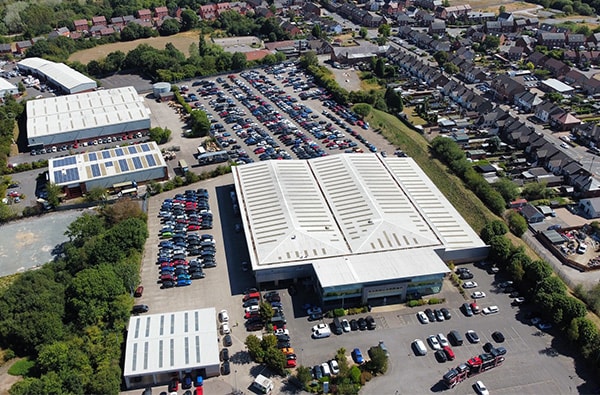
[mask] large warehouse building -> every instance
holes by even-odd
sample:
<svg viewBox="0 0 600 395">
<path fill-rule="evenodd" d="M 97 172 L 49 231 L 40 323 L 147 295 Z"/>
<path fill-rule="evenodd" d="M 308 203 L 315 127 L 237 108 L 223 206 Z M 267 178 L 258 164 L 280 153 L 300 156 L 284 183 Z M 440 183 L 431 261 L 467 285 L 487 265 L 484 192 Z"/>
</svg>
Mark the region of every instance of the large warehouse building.
<svg viewBox="0 0 600 395">
<path fill-rule="evenodd" d="M 92 79 L 62 63 L 56 63 L 45 59 L 34 57 L 24 59 L 17 63 L 17 67 L 23 74 L 31 74 L 45 82 L 49 85 L 59 89 L 62 94 L 74 94 L 93 90 L 97 87 L 97 83 Z"/>
<path fill-rule="evenodd" d="M 187 373 L 191 374 L 194 382 L 199 375 L 205 378 L 220 375 L 219 345 L 216 318 L 216 311 L 213 307 L 195 310 L 182 311 L 131 317 L 128 328 L 124 365 L 124 381 L 127 389 L 132 389 L 165 384 L 176 374 L 181 380 Z"/>
<path fill-rule="evenodd" d="M 149 130 L 151 124 L 150 111 L 142 98 L 132 86 L 84 93 L 76 95 L 63 96 L 27 101 L 27 134 L 29 148 L 44 147 L 68 143 L 90 141 L 97 138 L 120 135 L 132 132 Z"/>
<path fill-rule="evenodd" d="M 12 95 L 18 95 L 19 93 L 18 88 L 7 80 L 3 78 L 0 78 L 0 100 L 3 100 L 4 98 L 7 94 Z"/>
<path fill-rule="evenodd" d="M 49 181 L 63 188 L 64 193 L 69 197 L 80 196 L 95 187 L 99 187 L 107 189 L 115 185 L 129 182 L 136 183 L 152 180 L 161 180 L 168 179 L 168 168 L 158 146 L 154 141 L 138 144 L 52 159 L 48 161 L 49 173 Z"/>
<path fill-rule="evenodd" d="M 449 272 L 446 262 L 470 262 L 486 258 L 489 249 L 411 158 L 385 158 L 376 154 L 348 154 L 331 156 L 305 161 L 269 161 L 233 168 L 234 180 L 252 266 L 258 283 L 262 285 L 279 285 L 296 282 L 312 283 L 324 304 L 385 304 L 437 293 L 441 290 L 443 277 Z"/>
</svg>

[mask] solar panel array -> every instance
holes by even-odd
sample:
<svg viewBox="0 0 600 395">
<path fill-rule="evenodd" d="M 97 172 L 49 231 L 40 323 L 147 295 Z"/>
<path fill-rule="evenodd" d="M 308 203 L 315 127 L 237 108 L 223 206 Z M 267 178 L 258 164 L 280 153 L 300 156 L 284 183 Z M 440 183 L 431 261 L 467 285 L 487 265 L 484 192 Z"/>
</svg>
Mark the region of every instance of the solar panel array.
<svg viewBox="0 0 600 395">
<path fill-rule="evenodd" d="M 101 172 L 98 164 L 93 164 L 89 167 L 91 167 L 93 177 L 99 177 L 101 174 Z"/>
<path fill-rule="evenodd" d="M 61 167 L 69 165 L 73 165 L 76 164 L 76 158 L 75 156 L 72 156 L 63 158 L 55 159 L 54 158 L 53 163 L 54 167 Z"/>
<path fill-rule="evenodd" d="M 125 159 L 121 159 L 118 161 L 122 172 L 125 172 L 129 170 L 129 168 L 126 160 Z"/>
<path fill-rule="evenodd" d="M 79 180 L 79 172 L 77 168 L 67 168 L 69 169 L 58 170 L 54 171 L 54 175 L 55 183 L 57 184 L 70 183 Z"/>
</svg>

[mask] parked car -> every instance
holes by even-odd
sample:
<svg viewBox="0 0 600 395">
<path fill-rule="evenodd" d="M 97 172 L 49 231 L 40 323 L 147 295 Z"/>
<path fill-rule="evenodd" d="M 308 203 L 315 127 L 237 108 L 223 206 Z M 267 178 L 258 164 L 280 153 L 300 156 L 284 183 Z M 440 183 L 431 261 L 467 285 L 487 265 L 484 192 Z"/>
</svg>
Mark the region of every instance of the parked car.
<svg viewBox="0 0 600 395">
<path fill-rule="evenodd" d="M 331 369 L 331 374 L 335 375 L 339 374 L 340 371 L 338 362 L 334 359 L 333 358 L 330 362 L 329 360 L 330 371 Z"/>
<path fill-rule="evenodd" d="M 227 310 L 221 310 L 219 313 L 219 318 L 220 322 L 228 322 L 229 320 L 229 318 Z"/>
<path fill-rule="evenodd" d="M 480 291 L 476 291 L 472 293 L 471 296 L 474 299 L 485 298 L 486 296 L 486 294 L 484 292 Z"/>
<path fill-rule="evenodd" d="M 364 359 L 360 350 L 361 349 L 355 348 L 351 353 L 353 359 L 355 363 L 360 364 L 364 363 Z"/>
<path fill-rule="evenodd" d="M 417 315 L 417 317 L 422 324 L 428 324 L 429 322 L 429 320 L 427 316 L 424 312 L 418 312 Z"/>
<path fill-rule="evenodd" d="M 139 305 L 134 305 L 132 309 L 132 313 L 137 315 L 138 314 L 145 313 L 149 311 L 149 307 L 146 305 L 143 304 Z"/>
<path fill-rule="evenodd" d="M 223 322 L 225 323 L 222 323 L 220 329 L 222 334 L 230 334 L 231 332 L 231 330 L 228 323 L 227 322 Z"/>
<path fill-rule="evenodd" d="M 489 395 L 489 392 L 486 386 L 485 385 L 482 381 L 477 381 L 474 385 L 475 390 L 476 390 L 479 395 Z"/>
<path fill-rule="evenodd" d="M 479 285 L 476 282 L 472 281 L 465 281 L 462 285 L 462 287 L 466 289 L 473 288 L 477 287 Z"/>
<path fill-rule="evenodd" d="M 465 316 L 469 317 L 473 316 L 473 312 L 469 304 L 470 303 L 463 303 L 462 308 L 463 312 L 465 315 Z"/>
<path fill-rule="evenodd" d="M 346 319 L 342 319 L 341 321 L 341 325 L 343 329 L 344 332 L 350 332 L 351 330 L 351 328 L 348 320 Z"/>
<path fill-rule="evenodd" d="M 449 346 L 449 342 L 447 338 L 441 333 L 439 333 L 438 335 L 437 333 L 437 338 L 442 348 L 448 346 Z"/>
<path fill-rule="evenodd" d="M 374 330 L 376 327 L 376 323 L 373 317 L 371 316 L 367 316 L 365 319 L 367 324 L 367 328 L 370 330 Z"/>
<path fill-rule="evenodd" d="M 435 357 L 438 362 L 443 363 L 447 361 L 447 357 L 444 351 L 442 350 L 436 350 L 434 354 Z"/>
<path fill-rule="evenodd" d="M 135 291 L 134 293 L 134 297 L 142 297 L 144 289 L 144 287 L 142 286 L 138 286 Z"/>
<path fill-rule="evenodd" d="M 494 332 L 493 332 L 491 336 L 492 336 L 493 340 L 499 343 L 501 343 L 505 341 L 505 338 L 501 331 L 496 331 Z"/>
<path fill-rule="evenodd" d="M 230 334 L 228 334 L 223 337 L 223 342 L 224 346 L 229 347 L 232 345 L 232 338 Z"/>
<path fill-rule="evenodd" d="M 441 346 L 436 336 L 432 335 L 427 338 L 427 341 L 432 349 L 433 350 L 441 350 Z"/>
<path fill-rule="evenodd" d="M 365 319 L 366 318 L 359 318 L 358 321 L 358 325 L 360 330 L 362 331 L 367 329 L 367 323 Z"/>
<path fill-rule="evenodd" d="M 447 320 L 451 319 L 451 315 L 450 311 L 446 308 L 441 308 L 440 310 L 444 316 L 445 319 Z"/>
<path fill-rule="evenodd" d="M 499 311 L 499 310 L 498 306 L 493 305 L 495 306 L 490 306 L 483 309 L 482 311 L 484 315 L 488 315 L 498 313 Z"/>
<path fill-rule="evenodd" d="M 466 336 L 470 343 L 477 343 L 481 340 L 480 339 L 478 335 L 475 331 L 471 330 L 469 330 L 466 332 Z"/>
</svg>

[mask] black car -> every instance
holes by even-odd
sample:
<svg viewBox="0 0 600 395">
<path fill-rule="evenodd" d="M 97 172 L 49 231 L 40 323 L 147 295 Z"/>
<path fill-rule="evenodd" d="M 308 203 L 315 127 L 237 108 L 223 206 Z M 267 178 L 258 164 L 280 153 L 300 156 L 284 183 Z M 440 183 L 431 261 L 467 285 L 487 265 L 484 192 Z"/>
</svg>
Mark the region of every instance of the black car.
<svg viewBox="0 0 600 395">
<path fill-rule="evenodd" d="M 365 319 L 367 324 L 367 328 L 370 330 L 374 330 L 376 327 L 376 323 L 373 317 L 371 316 L 367 316 Z"/>
<path fill-rule="evenodd" d="M 367 328 L 367 323 L 366 319 L 361 317 L 361 318 L 358 319 L 358 326 L 361 331 L 366 330 Z"/>
<path fill-rule="evenodd" d="M 272 302 L 280 302 L 281 300 L 280 296 L 278 292 L 273 291 L 265 294 L 264 297 L 267 301 Z"/>
<path fill-rule="evenodd" d="M 493 340 L 499 343 L 501 343 L 505 341 L 505 338 L 503 334 L 499 331 L 494 331 L 496 332 L 493 332 L 491 336 L 492 336 Z"/>
<path fill-rule="evenodd" d="M 430 322 L 435 322 L 436 320 L 436 318 L 433 312 L 430 308 L 426 308 L 428 309 L 425 309 L 425 313 L 427 316 Z"/>
<path fill-rule="evenodd" d="M 445 319 L 447 320 L 451 319 L 451 315 L 450 311 L 446 308 L 441 308 L 440 310 L 442 313 Z"/>
<path fill-rule="evenodd" d="M 435 316 L 437 321 L 441 322 L 445 320 L 445 318 L 443 314 L 440 310 L 436 309 L 434 310 L 434 314 Z"/>
<path fill-rule="evenodd" d="M 224 361 L 222 365 L 222 374 L 225 375 L 229 375 L 230 373 L 230 365 L 229 361 Z"/>
<path fill-rule="evenodd" d="M 356 319 L 351 319 L 349 323 L 350 325 L 351 331 L 355 331 L 359 329 L 358 323 Z"/>
<path fill-rule="evenodd" d="M 162 282 L 161 288 L 173 288 L 175 286 L 175 282 L 173 281 L 167 280 Z"/>
<path fill-rule="evenodd" d="M 192 386 L 192 380 L 191 376 L 192 375 L 186 374 L 183 379 L 182 383 L 181 384 L 182 389 L 190 389 Z"/>
<path fill-rule="evenodd" d="M 313 377 L 317 380 L 319 380 L 323 377 L 321 367 L 320 365 L 317 365 L 313 367 Z"/>
<path fill-rule="evenodd" d="M 447 357 L 444 351 L 442 350 L 437 350 L 434 354 L 438 362 L 443 363 L 447 361 Z"/>
<path fill-rule="evenodd" d="M 291 341 L 290 340 L 290 336 L 285 334 L 281 334 L 276 336 L 278 341 L 281 342 Z"/>
<path fill-rule="evenodd" d="M 286 348 L 290 348 L 291 347 L 291 343 L 288 341 L 278 341 L 277 346 L 278 349 Z"/>
<path fill-rule="evenodd" d="M 132 309 L 132 313 L 135 314 L 145 313 L 149 311 L 149 307 L 147 305 L 143 305 L 134 305 Z"/>
<path fill-rule="evenodd" d="M 469 304 L 468 303 L 464 303 L 462 306 L 463 314 L 464 312 L 465 316 L 469 317 L 473 316 L 473 312 Z"/>
<path fill-rule="evenodd" d="M 190 275 L 191 279 L 200 279 L 205 278 L 205 273 L 201 271 L 190 271 Z"/>
<path fill-rule="evenodd" d="M 473 279 L 474 277 L 474 275 L 470 272 L 464 272 L 459 275 L 459 278 L 463 280 L 469 279 Z"/>
<path fill-rule="evenodd" d="M 176 392 L 178 391 L 179 383 L 177 379 L 178 378 L 172 378 L 169 383 L 168 386 L 168 392 Z"/>
<path fill-rule="evenodd" d="M 229 352 L 228 348 L 223 348 L 221 352 L 221 360 L 224 361 L 228 361 L 229 359 Z"/>
<path fill-rule="evenodd" d="M 223 342 L 224 346 L 228 347 L 232 345 L 232 339 L 231 335 L 228 334 L 223 337 Z"/>
<path fill-rule="evenodd" d="M 494 347 L 492 343 L 488 342 L 484 344 L 483 348 L 485 352 L 490 353 L 493 348 L 494 350 Z"/>
<path fill-rule="evenodd" d="M 324 317 L 322 313 L 315 313 L 310 315 L 309 314 L 308 320 L 310 321 L 314 321 L 323 319 L 323 317 Z"/>
<path fill-rule="evenodd" d="M 471 271 L 468 268 L 464 267 L 460 267 L 456 269 L 455 273 L 459 275 L 463 273 L 467 273 Z"/>
<path fill-rule="evenodd" d="M 243 307 L 245 308 L 250 306 L 259 305 L 260 302 L 259 299 L 255 298 L 251 298 L 253 299 L 249 299 L 243 303 Z"/>
<path fill-rule="evenodd" d="M 246 326 L 246 330 L 249 331 L 255 331 L 262 330 L 263 328 L 263 323 L 258 321 L 254 321 L 256 322 L 248 323 L 247 321 Z"/>
</svg>

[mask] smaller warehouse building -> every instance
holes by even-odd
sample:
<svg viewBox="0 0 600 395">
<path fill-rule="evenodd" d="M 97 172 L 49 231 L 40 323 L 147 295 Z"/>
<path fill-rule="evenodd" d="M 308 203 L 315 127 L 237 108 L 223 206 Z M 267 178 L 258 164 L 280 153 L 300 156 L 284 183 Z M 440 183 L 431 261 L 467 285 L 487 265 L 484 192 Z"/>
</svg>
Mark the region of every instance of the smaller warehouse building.
<svg viewBox="0 0 600 395">
<path fill-rule="evenodd" d="M 131 317 L 128 327 L 123 371 L 126 389 L 132 389 L 167 384 L 172 376 L 178 376 L 180 380 L 187 374 L 191 374 L 193 381 L 199 376 L 205 378 L 220 375 L 219 345 L 216 318 L 216 311 L 213 307 L 195 310 L 182 311 Z"/>
<path fill-rule="evenodd" d="M 168 168 L 158 146 L 155 142 L 144 143 L 63 157 L 49 160 L 48 166 L 49 170 L 49 181 L 61 187 L 68 198 L 77 197 L 96 187 L 108 189 L 117 184 L 129 182 L 136 183 L 154 180 L 163 180 L 168 178 Z"/>
<path fill-rule="evenodd" d="M 4 98 L 7 94 L 12 95 L 18 95 L 19 93 L 18 88 L 14 85 L 5 79 L 4 78 L 0 78 L 0 100 L 4 99 Z"/>
<path fill-rule="evenodd" d="M 47 147 L 55 145 L 89 141 L 99 138 L 126 134 L 131 132 L 146 131 L 151 127 L 150 112 L 143 99 L 132 86 L 126 87 L 89 92 L 76 95 L 54 97 L 29 101 L 27 103 L 27 135 L 29 148 Z"/>
<path fill-rule="evenodd" d="M 62 63 L 56 63 L 41 58 L 33 57 L 24 59 L 17 63 L 17 68 L 24 74 L 31 74 L 44 81 L 54 87 L 59 89 L 63 94 L 74 94 L 93 90 L 97 88 L 97 83 L 92 79 Z"/>
<path fill-rule="evenodd" d="M 540 88 L 546 92 L 554 92 L 559 93 L 563 95 L 570 95 L 574 93 L 574 88 L 556 79 L 551 78 L 541 82 Z"/>
</svg>

